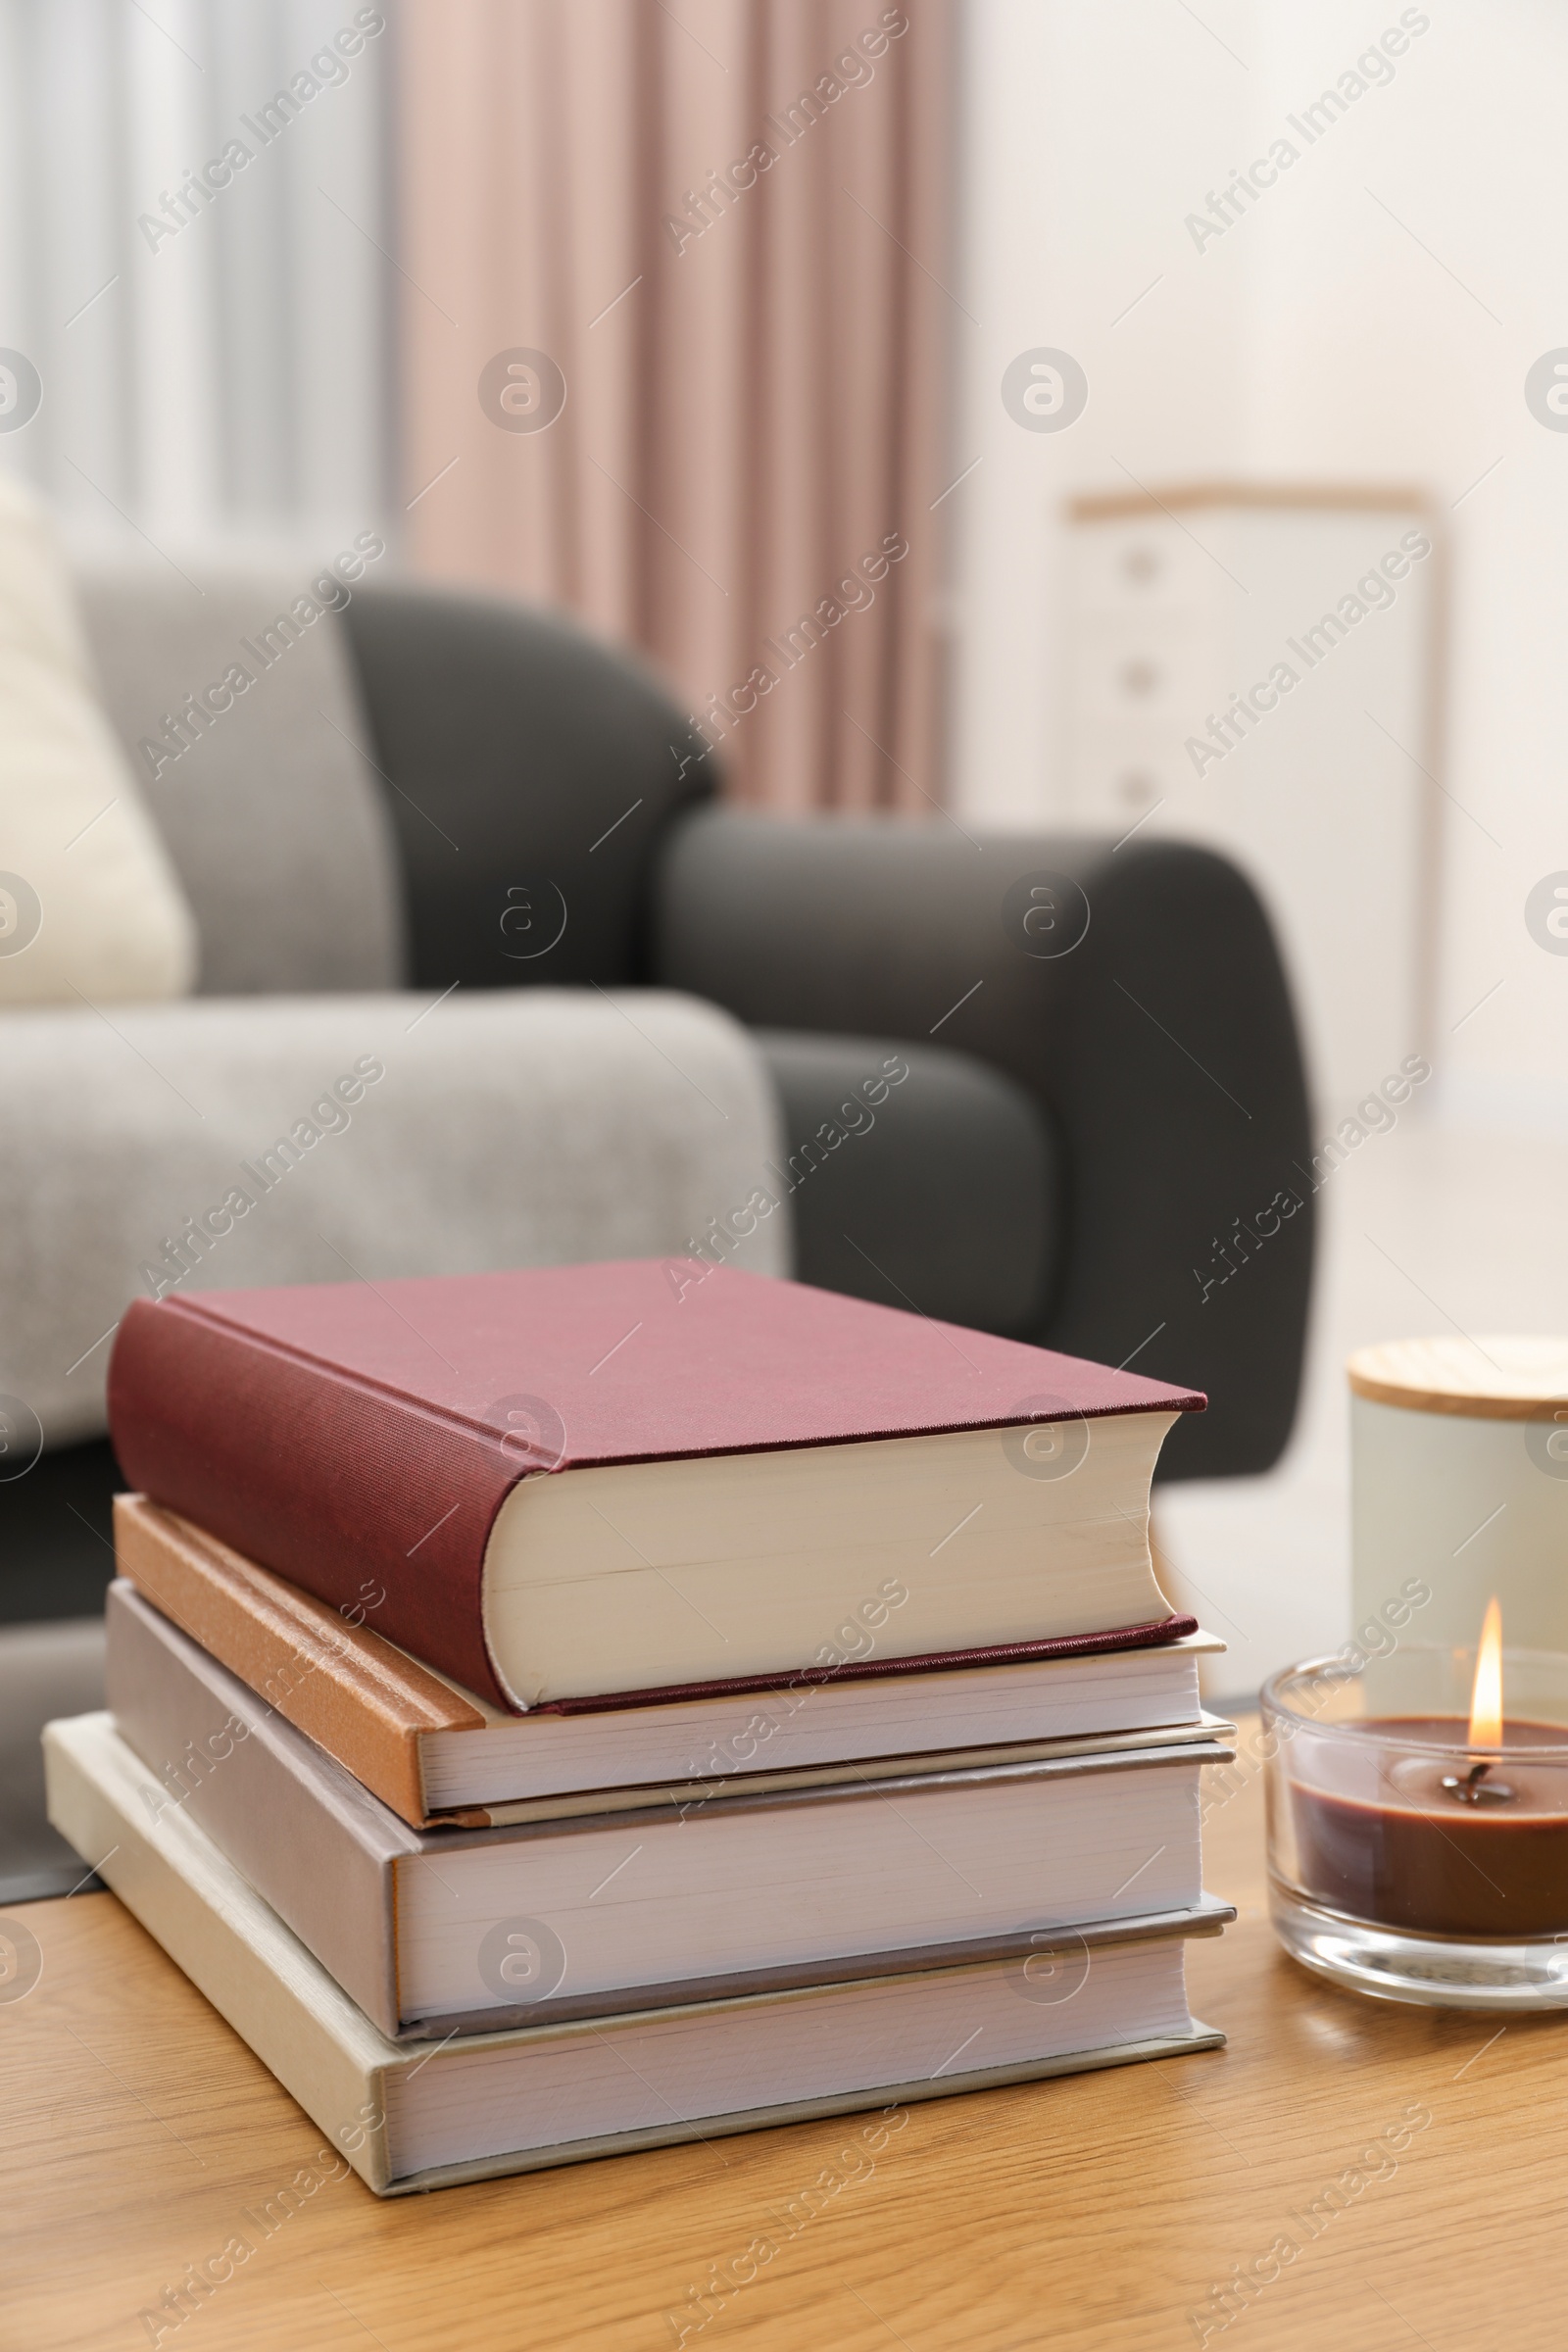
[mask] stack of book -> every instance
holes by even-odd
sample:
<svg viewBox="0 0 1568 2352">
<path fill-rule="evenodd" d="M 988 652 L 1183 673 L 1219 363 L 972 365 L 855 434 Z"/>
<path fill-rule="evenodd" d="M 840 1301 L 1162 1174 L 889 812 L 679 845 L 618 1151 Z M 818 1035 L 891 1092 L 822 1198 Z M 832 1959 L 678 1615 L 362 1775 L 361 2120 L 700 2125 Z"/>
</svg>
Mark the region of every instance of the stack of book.
<svg viewBox="0 0 1568 2352">
<path fill-rule="evenodd" d="M 1163 1435 L 1196 1395 L 925 1318 L 700 1263 L 632 1263 L 172 1298 L 128 1310 L 111 1367 L 111 1430 L 135 1494 L 120 1497 L 108 1631 L 108 1711 L 46 1732 L 51 1818 L 376 2190 L 387 2194 L 642 2146 L 1214 2046 L 1186 2004 L 1183 1942 L 1232 1916 L 1201 1892 L 1198 1776 L 1231 1751 L 1198 1696 L 1202 1635 L 1158 1591 L 1148 1539 L 1150 1481 Z"/>
</svg>

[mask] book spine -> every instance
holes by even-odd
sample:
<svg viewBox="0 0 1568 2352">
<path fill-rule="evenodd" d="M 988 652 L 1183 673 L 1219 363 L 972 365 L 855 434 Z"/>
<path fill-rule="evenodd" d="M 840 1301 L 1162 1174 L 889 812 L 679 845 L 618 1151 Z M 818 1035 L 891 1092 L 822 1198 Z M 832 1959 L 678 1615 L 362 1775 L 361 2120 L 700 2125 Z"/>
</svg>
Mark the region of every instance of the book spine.
<svg viewBox="0 0 1568 2352">
<path fill-rule="evenodd" d="M 349 1380 L 330 1367 L 269 1345 L 204 1317 L 198 1300 L 133 1301 L 122 1321 L 109 1368 L 109 1419 L 117 1458 L 130 1486 L 342 1611 L 360 1610 L 389 1640 L 503 1708 L 512 1708 L 491 1662 L 483 1632 L 481 1589 L 485 1547 L 496 1513 L 522 1467 L 493 1443 L 392 1391 Z"/>
<path fill-rule="evenodd" d="M 360 2119 L 383 2110 L 391 2048 L 333 1987 L 314 1985 L 289 1955 L 283 1930 L 265 1922 L 261 1937 L 231 1872 L 180 1820 L 152 1821 L 146 1781 L 117 1766 L 122 1754 L 104 1715 L 49 1725 L 43 1739 L 49 1820 L 82 1855 L 103 1858 L 101 1874 L 119 1899 L 321 2130 L 325 2142 L 380 2196 L 393 2187 L 385 2130 L 368 2132 Z"/>
<path fill-rule="evenodd" d="M 303 1753 L 307 1744 L 250 1692 L 122 1585 L 112 1588 L 107 1613 L 106 1694 L 121 1736 L 159 1785 L 148 1810 L 193 1821 L 390 2040 L 398 2034 L 391 1852 L 400 1843 L 418 1851 L 414 1836 L 368 1838 L 349 1814 L 374 1804 L 326 1758 Z"/>
<path fill-rule="evenodd" d="M 260 1571 L 190 1525 L 135 1495 L 120 1494 L 113 1500 L 117 1567 L 160 1611 L 416 1829 L 427 1827 L 419 1741 L 425 1732 L 483 1729 L 482 1715 L 360 1622 L 363 1610 L 342 1614 L 295 1587 Z"/>
</svg>

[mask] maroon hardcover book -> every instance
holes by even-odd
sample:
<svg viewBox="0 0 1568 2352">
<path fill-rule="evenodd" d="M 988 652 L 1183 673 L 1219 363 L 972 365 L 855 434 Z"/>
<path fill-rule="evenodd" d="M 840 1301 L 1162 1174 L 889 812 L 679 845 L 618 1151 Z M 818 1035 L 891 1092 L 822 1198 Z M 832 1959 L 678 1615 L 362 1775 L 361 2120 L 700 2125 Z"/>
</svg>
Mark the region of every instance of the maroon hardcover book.
<svg viewBox="0 0 1568 2352">
<path fill-rule="evenodd" d="M 390 1639 L 474 1690 L 510 1706 L 485 1642 L 481 1593 L 487 1539 L 504 1499 L 524 1474 L 712 1454 L 749 1453 L 1114 1414 L 1200 1409 L 1200 1395 L 1017 1343 L 794 1284 L 689 1261 L 637 1260 L 470 1275 L 200 1294 L 132 1302 L 120 1329 L 109 1371 L 109 1413 L 116 1454 L 129 1484 L 328 1602 L 353 1610 L 368 1587 L 385 1589 L 373 1622 Z M 1193 1630 L 1190 1618 L 1135 1629 L 1144 1641 Z"/>
</svg>

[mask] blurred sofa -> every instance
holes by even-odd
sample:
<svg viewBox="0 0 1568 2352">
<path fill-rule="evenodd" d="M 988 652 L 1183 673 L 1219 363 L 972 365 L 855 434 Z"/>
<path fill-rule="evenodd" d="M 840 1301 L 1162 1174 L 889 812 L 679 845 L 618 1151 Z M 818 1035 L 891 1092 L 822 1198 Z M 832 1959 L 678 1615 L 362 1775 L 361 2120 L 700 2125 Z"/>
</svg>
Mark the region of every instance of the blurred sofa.
<svg viewBox="0 0 1568 2352">
<path fill-rule="evenodd" d="M 0 1408 L 22 1475 L 0 1475 L 0 1617 L 15 1623 L 95 1612 L 110 1566 L 102 1368 L 127 1298 L 164 1286 L 339 1279 L 609 1255 L 701 1252 L 1205 1387 L 1212 1408 L 1172 1433 L 1165 1474 L 1214 1477 L 1265 1470 L 1287 1441 L 1299 1378 L 1311 1260 L 1310 1200 L 1260 1249 L 1240 1241 L 1306 1154 L 1306 1096 L 1288 990 L 1264 912 L 1245 877 L 1216 856 L 1169 842 L 970 833 L 943 818 L 777 820 L 720 805 L 715 754 L 653 677 L 562 619 L 499 600 L 366 579 L 342 612 L 284 628 L 299 583 L 257 570 L 185 580 L 167 571 L 95 573 L 80 582 L 103 694 L 196 913 L 202 946 L 197 997 L 179 1004 L 20 1012 L 1 1022 Z M 1244 1276 L 1215 1294 L 1211 1276 L 1228 1243 Z M 252 1214 L 222 1216 L 233 1184 L 259 1195 Z M 236 662 L 255 676 L 245 693 L 212 693 Z"/>
</svg>

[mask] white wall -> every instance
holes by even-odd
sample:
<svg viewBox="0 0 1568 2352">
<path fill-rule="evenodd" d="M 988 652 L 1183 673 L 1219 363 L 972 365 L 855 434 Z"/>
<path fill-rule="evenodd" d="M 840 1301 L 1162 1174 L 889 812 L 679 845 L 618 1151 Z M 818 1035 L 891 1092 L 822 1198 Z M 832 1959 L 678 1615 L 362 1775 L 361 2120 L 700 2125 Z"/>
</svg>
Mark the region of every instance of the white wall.
<svg viewBox="0 0 1568 2352">
<path fill-rule="evenodd" d="M 963 209 L 958 294 L 972 320 L 956 313 L 957 395 L 955 465 L 982 462 L 955 496 L 956 544 L 955 778 L 958 803 L 990 820 L 1031 821 L 1050 810 L 1060 739 L 1065 572 L 1059 509 L 1075 491 L 1233 469 L 1248 416 L 1245 318 L 1229 272 L 1199 271 L 1181 221 L 1195 184 L 1211 184 L 1215 144 L 1230 154 L 1239 138 L 1248 76 L 1181 10 L 1158 0 L 1089 10 L 1063 0 L 973 0 L 967 11 L 960 147 Z M 1019 351 L 1041 345 L 1077 356 L 1091 381 L 1087 412 L 1061 434 L 1026 433 L 1004 411 L 999 386 L 1005 366 Z"/>
<path fill-rule="evenodd" d="M 1568 18 L 1543 0 L 1421 8 L 1430 26 L 1311 148 L 1286 124 L 1401 17 L 1396 0 L 1342 0 L 1308 11 L 1289 0 L 1204 0 L 1197 15 L 1163 0 L 1086 10 L 1071 0 L 971 0 L 965 80 L 965 220 L 957 312 L 958 463 L 983 462 L 955 497 L 957 549 L 955 753 L 959 808 L 998 822 L 1048 816 L 1060 764 L 1062 499 L 1077 489 L 1207 476 L 1426 483 L 1447 524 L 1452 589 L 1438 1004 L 1432 1052 L 1447 1116 L 1568 1131 L 1568 958 L 1545 954 L 1525 931 L 1524 901 L 1539 877 L 1568 865 L 1568 434 L 1547 430 L 1526 411 L 1523 377 L 1540 353 L 1568 341 L 1568 215 L 1561 198 L 1562 122 L 1568 115 Z M 1009 359 L 1035 344 L 1065 347 L 1088 370 L 1089 409 L 1060 435 L 1025 433 L 1003 412 L 998 383 Z M 1184 218 L 1283 132 L 1300 158 L 1246 217 L 1198 251 Z"/>
<path fill-rule="evenodd" d="M 1370 88 L 1310 147 L 1244 218 L 1199 251 L 1184 221 L 1399 18 L 1405 0 L 969 0 L 964 96 L 966 211 L 956 315 L 959 464 L 983 461 L 953 498 L 956 543 L 955 763 L 960 813 L 1015 824 L 1061 814 L 1066 497 L 1077 490 L 1203 477 L 1422 483 L 1445 521 L 1451 586 L 1437 965 L 1428 1106 L 1324 1197 L 1322 1264 L 1302 1412 L 1287 1461 L 1269 1478 L 1163 1490 L 1161 1538 L 1191 1602 L 1231 1645 L 1209 1688 L 1242 1694 L 1286 1660 L 1338 1645 L 1349 1630 L 1348 1437 L 1342 1361 L 1348 1348 L 1404 1331 L 1561 1328 L 1568 1279 L 1560 1213 L 1568 1167 L 1568 957 L 1545 954 L 1525 931 L 1524 901 L 1537 880 L 1568 864 L 1568 441 L 1526 410 L 1523 378 L 1540 354 L 1568 344 L 1568 213 L 1560 189 L 1568 88 L 1568 17 L 1543 0 L 1434 0 L 1388 85 Z M 999 382 L 1009 360 L 1034 345 L 1072 351 L 1091 380 L 1086 413 L 1060 434 L 1025 432 L 1003 411 Z"/>
</svg>

